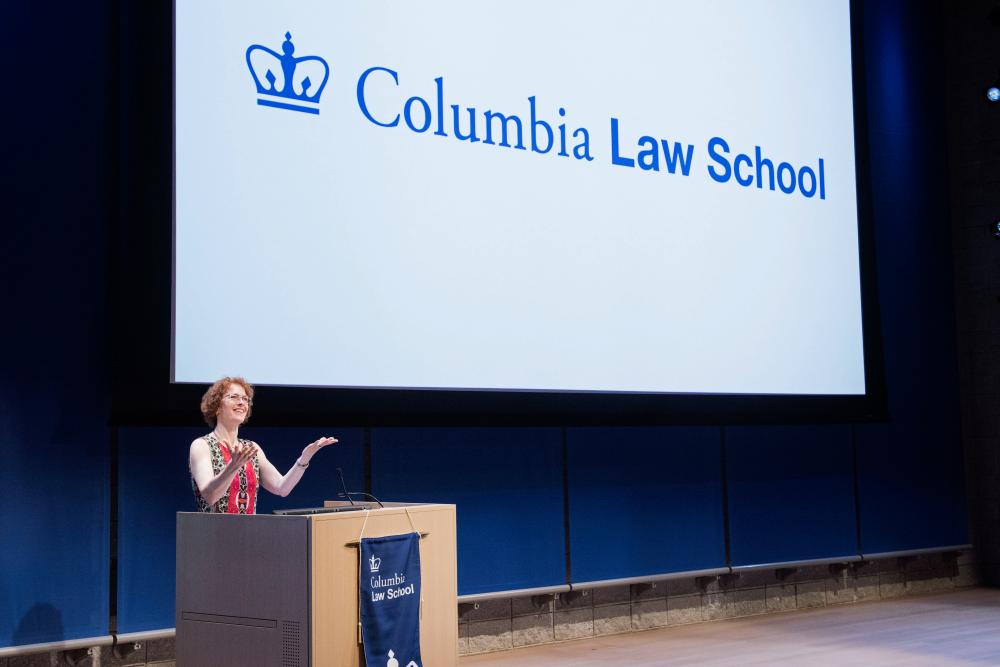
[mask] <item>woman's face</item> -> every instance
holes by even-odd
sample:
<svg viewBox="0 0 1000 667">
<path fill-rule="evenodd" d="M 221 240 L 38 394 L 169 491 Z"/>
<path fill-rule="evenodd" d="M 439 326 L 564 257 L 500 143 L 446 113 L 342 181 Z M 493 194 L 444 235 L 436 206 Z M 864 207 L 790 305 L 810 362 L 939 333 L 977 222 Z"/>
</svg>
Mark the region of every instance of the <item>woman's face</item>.
<svg viewBox="0 0 1000 667">
<path fill-rule="evenodd" d="M 228 388 L 224 394 L 217 416 L 218 420 L 224 423 L 234 424 L 241 424 L 246 418 L 249 406 L 249 398 L 241 385 L 233 383 Z"/>
</svg>

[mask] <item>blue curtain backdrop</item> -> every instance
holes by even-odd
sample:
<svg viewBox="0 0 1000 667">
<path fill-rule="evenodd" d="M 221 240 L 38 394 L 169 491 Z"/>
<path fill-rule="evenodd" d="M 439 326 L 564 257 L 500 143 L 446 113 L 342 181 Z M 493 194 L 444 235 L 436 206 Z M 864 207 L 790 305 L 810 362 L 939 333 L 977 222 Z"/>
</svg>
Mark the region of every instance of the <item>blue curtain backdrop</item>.
<svg viewBox="0 0 1000 667">
<path fill-rule="evenodd" d="M 565 547 L 563 513 L 562 438 L 560 429 L 481 428 L 388 428 L 376 430 L 373 437 L 373 493 L 383 500 L 452 503 L 457 504 L 458 578 L 459 595 L 565 584 Z"/>
<path fill-rule="evenodd" d="M 4 358 L 0 375 L 0 500 L 0 646 L 36 643 L 106 634 L 108 627 L 109 565 L 108 383 L 107 328 L 107 232 L 110 129 L 108 123 L 111 54 L 110 5 L 57 2 L 56 6 L 16 2 L 4 7 L 0 39 L 14 58 L 4 72 L 7 91 L 33 91 L 27 96 L 9 96 L 4 105 L 4 152 L 3 240 L 0 244 L 0 279 L 3 285 L 4 323 L 0 330 Z"/>
<path fill-rule="evenodd" d="M 0 532 L 3 544 L 0 556 L 0 646 L 39 643 L 107 634 L 108 622 L 108 576 L 109 546 L 107 457 L 103 447 L 107 439 L 103 425 L 95 424 L 85 408 L 96 407 L 81 394 L 86 387 L 52 383 L 46 386 L 24 377 L 17 393 L 6 391 L 0 399 L 0 450 L 4 451 L 4 465 L 0 467 L 0 487 L 3 491 L 4 507 L 0 515 Z"/>
<path fill-rule="evenodd" d="M 858 555 L 856 512 L 854 497 L 854 471 L 850 425 L 816 426 L 803 426 L 726 428 L 727 473 L 732 565 L 735 567 Z"/>
<path fill-rule="evenodd" d="M 888 423 L 858 426 L 859 497 L 862 551 L 871 554 L 968 542 L 959 425 L 958 387 L 947 196 L 948 177 L 945 142 L 943 36 L 934 23 L 935 15 L 913 11 L 913 5 L 903 0 L 884 0 L 864 4 L 869 136 L 881 322 L 890 418 Z"/>
<path fill-rule="evenodd" d="M 571 578 L 574 583 L 724 567 L 726 554 L 723 521 L 721 446 L 718 427 L 674 428 L 576 428 L 568 430 L 568 465 L 570 520 Z"/>
</svg>

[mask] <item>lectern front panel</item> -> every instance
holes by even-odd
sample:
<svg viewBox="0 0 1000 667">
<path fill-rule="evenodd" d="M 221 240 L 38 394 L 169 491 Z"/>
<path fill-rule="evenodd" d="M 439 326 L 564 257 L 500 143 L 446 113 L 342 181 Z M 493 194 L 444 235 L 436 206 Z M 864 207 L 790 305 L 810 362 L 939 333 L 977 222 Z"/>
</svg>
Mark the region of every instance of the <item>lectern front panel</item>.
<svg viewBox="0 0 1000 667">
<path fill-rule="evenodd" d="M 306 667 L 309 663 L 309 525 L 307 517 L 249 516 L 189 513 L 179 513 L 177 520 L 177 629 L 176 652 L 178 665 L 189 667 Z"/>
</svg>

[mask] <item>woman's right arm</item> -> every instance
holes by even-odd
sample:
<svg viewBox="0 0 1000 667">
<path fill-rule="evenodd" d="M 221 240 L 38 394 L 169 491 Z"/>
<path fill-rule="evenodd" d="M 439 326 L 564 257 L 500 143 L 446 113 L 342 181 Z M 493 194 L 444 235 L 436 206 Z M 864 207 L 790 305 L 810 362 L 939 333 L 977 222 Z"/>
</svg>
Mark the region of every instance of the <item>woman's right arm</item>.
<svg viewBox="0 0 1000 667">
<path fill-rule="evenodd" d="M 214 472 L 209 445 L 202 437 L 192 441 L 189 457 L 189 467 L 193 478 L 203 498 L 209 505 L 213 505 L 220 500 L 231 483 L 234 476 L 243 465 L 252 458 L 255 452 L 255 448 L 239 443 L 233 453 L 232 459 L 226 464 L 217 476 Z"/>
</svg>

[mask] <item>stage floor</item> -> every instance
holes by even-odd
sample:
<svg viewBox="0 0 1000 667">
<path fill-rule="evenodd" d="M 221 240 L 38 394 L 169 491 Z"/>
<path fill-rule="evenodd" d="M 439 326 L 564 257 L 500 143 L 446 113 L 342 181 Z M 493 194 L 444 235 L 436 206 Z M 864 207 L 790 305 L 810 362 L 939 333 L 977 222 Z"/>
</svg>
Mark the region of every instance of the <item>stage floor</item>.
<svg viewBox="0 0 1000 667">
<path fill-rule="evenodd" d="M 1000 665 L 1000 590 L 978 588 L 943 594 L 878 601 L 709 622 L 537 646 L 461 658 L 461 667 L 527 667 L 621 665 L 648 667 L 671 665 L 778 665 L 816 667 L 854 665 L 899 666 Z"/>
</svg>

